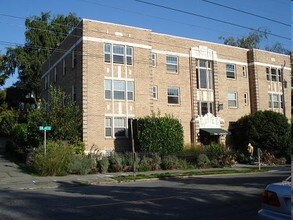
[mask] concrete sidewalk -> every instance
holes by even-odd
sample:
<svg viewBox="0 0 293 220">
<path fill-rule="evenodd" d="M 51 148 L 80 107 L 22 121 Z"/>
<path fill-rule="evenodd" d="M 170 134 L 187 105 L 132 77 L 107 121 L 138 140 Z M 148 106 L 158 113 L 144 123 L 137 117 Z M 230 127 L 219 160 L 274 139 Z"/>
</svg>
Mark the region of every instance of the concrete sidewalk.
<svg viewBox="0 0 293 220">
<path fill-rule="evenodd" d="M 103 184 L 116 183 L 116 181 L 110 177 L 128 175 L 133 175 L 133 172 L 121 173 L 95 174 L 87 175 L 77 175 L 40 177 L 30 175 L 21 170 L 17 165 L 9 161 L 3 156 L 5 153 L 5 145 L 6 139 L 0 138 L 0 188 L 9 189 L 13 189 L 24 190 L 40 188 L 57 188 L 61 185 L 75 186 L 92 184 L 96 185 Z M 158 171 L 142 172 L 136 173 L 136 175 L 143 174 L 148 175 L 152 174 L 169 173 L 182 173 L 190 171 L 200 171 L 200 169 L 193 170 L 172 170 L 164 171 L 162 170 Z M 259 167 L 256 165 L 247 165 L 237 164 L 230 168 L 222 168 L 225 169 L 246 169 L 253 168 L 257 169 Z M 216 168 L 214 169 L 203 169 L 206 170 L 221 170 L 221 168 Z"/>
</svg>

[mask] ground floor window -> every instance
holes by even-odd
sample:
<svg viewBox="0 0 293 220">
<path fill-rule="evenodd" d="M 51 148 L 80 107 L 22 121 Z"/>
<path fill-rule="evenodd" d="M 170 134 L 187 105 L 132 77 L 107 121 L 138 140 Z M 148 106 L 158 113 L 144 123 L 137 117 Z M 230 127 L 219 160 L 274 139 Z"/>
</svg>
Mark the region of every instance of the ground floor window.
<svg viewBox="0 0 293 220">
<path fill-rule="evenodd" d="M 108 137 L 127 137 L 128 133 L 127 129 L 128 129 L 127 117 L 106 117 L 105 120 L 105 136 Z"/>
</svg>

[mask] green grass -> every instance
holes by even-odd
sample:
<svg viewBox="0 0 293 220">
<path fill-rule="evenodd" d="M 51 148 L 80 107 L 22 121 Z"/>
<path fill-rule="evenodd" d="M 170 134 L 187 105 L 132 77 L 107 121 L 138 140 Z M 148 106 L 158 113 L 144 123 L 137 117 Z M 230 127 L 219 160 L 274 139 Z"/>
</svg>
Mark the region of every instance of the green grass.
<svg viewBox="0 0 293 220">
<path fill-rule="evenodd" d="M 225 174 L 236 174 L 247 173 L 264 172 L 267 170 L 263 169 L 260 170 L 256 169 L 245 169 L 241 170 L 231 169 L 224 170 L 207 170 L 193 171 L 173 172 L 174 173 L 169 172 L 156 174 L 148 174 L 150 175 L 144 174 L 143 174 L 123 176 L 111 177 L 118 182 L 126 182 L 139 180 L 150 179 L 154 179 L 158 178 L 160 179 L 176 177 L 188 177 L 202 175 L 206 175 Z"/>
</svg>

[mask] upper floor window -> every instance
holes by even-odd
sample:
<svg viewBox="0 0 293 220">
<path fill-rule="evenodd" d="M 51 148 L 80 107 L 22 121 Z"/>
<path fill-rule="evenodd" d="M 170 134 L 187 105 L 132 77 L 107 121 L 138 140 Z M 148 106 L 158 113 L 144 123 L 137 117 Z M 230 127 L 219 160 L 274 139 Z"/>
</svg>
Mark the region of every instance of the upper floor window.
<svg viewBox="0 0 293 220">
<path fill-rule="evenodd" d="M 157 86 L 153 86 L 152 89 L 152 98 L 155 100 L 159 99 L 158 98 L 158 94 L 157 93 L 158 87 Z"/>
<path fill-rule="evenodd" d="M 112 99 L 112 91 L 115 100 L 124 100 L 127 98 L 127 100 L 134 100 L 134 83 L 135 82 L 131 81 L 113 80 L 113 91 L 112 88 L 112 80 L 108 79 L 106 79 L 105 82 L 104 87 L 105 85 L 105 99 Z M 127 97 L 126 96 L 127 94 Z"/>
<path fill-rule="evenodd" d="M 197 77 L 197 88 L 200 89 L 213 89 L 213 74 L 212 65 L 212 61 L 204 60 L 198 60 L 197 63 L 197 67 L 196 71 Z"/>
<path fill-rule="evenodd" d="M 268 94 L 269 96 L 269 108 L 274 109 L 283 108 L 283 95 L 279 94 L 270 93 Z"/>
<path fill-rule="evenodd" d="M 207 114 L 207 113 L 211 113 L 214 114 L 214 103 L 212 102 L 198 102 L 198 115 L 202 115 L 203 116 Z"/>
<path fill-rule="evenodd" d="M 151 53 L 151 59 L 153 68 L 154 67 L 157 65 L 157 54 L 155 53 Z"/>
<path fill-rule="evenodd" d="M 235 92 L 229 92 L 227 97 L 228 99 L 228 107 L 231 108 L 236 108 L 237 106 L 237 93 Z"/>
<path fill-rule="evenodd" d="M 269 81 L 282 82 L 282 78 L 281 71 L 280 69 L 267 67 L 266 70 L 267 80 Z"/>
<path fill-rule="evenodd" d="M 178 56 L 173 56 L 170 55 L 166 56 L 166 62 L 167 72 L 174 73 L 178 73 Z"/>
<path fill-rule="evenodd" d="M 105 45 L 104 43 L 104 61 L 106 62 L 110 62 L 112 61 L 114 63 L 123 64 L 132 65 L 133 63 L 133 47 L 126 46 L 120 45 L 114 45 L 106 43 Z"/>
<path fill-rule="evenodd" d="M 244 104 L 247 105 L 248 105 L 248 93 L 244 93 L 243 96 L 244 100 Z"/>
<path fill-rule="evenodd" d="M 227 78 L 235 79 L 236 78 L 235 69 L 235 65 L 233 64 L 226 64 L 226 74 Z"/>
<path fill-rule="evenodd" d="M 243 77 L 247 77 L 247 69 L 245 65 L 244 67 L 243 65 L 242 70 Z"/>
<path fill-rule="evenodd" d="M 72 68 L 75 68 L 76 64 L 76 54 L 74 50 L 73 50 L 71 54 L 71 62 Z"/>
<path fill-rule="evenodd" d="M 54 67 L 54 81 L 56 84 L 57 80 L 57 67 Z"/>
<path fill-rule="evenodd" d="M 170 87 L 167 89 L 168 103 L 169 104 L 179 104 L 179 88 L 175 87 Z"/>
</svg>

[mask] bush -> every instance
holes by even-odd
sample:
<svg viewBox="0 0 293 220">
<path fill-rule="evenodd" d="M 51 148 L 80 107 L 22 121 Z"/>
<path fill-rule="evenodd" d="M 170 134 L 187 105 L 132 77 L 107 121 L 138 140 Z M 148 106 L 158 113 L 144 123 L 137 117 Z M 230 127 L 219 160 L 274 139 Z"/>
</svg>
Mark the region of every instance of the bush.
<svg viewBox="0 0 293 220">
<path fill-rule="evenodd" d="M 166 155 L 168 156 L 163 156 L 161 166 L 163 170 L 167 170 L 178 169 L 179 167 L 179 161 L 177 157 L 173 155 Z"/>
<path fill-rule="evenodd" d="M 93 171 L 95 167 L 95 163 L 94 159 L 93 159 L 88 155 L 74 155 L 71 160 L 68 166 L 68 170 L 70 173 L 84 175 L 88 174 L 92 171 Z"/>
<path fill-rule="evenodd" d="M 152 168 L 152 159 L 146 156 L 143 156 L 140 160 L 138 166 L 138 171 L 142 172 L 146 171 L 150 171 Z"/>
<path fill-rule="evenodd" d="M 232 151 L 228 150 L 227 150 L 223 151 L 223 152 L 219 159 L 219 164 L 223 167 L 231 167 L 234 163 L 235 165 L 235 155 Z"/>
<path fill-rule="evenodd" d="M 123 159 L 122 163 L 123 167 L 123 171 L 128 172 L 133 171 L 133 166 L 134 164 L 134 169 L 137 170 L 139 162 L 139 158 L 135 155 L 135 160 L 134 162 L 133 153 L 126 153 L 123 155 Z"/>
<path fill-rule="evenodd" d="M 40 146 L 33 151 L 32 154 L 31 162 L 32 166 L 31 168 L 39 175 L 44 176 L 60 176 L 68 174 L 69 166 L 70 161 L 72 160 L 74 156 L 74 152 L 73 147 L 66 142 L 57 141 L 59 142 L 57 142 L 49 141 L 48 140 L 47 145 L 46 158 L 44 155 L 44 151 L 43 146 Z"/>
<path fill-rule="evenodd" d="M 205 153 L 207 156 L 211 161 L 213 160 L 218 161 L 221 156 L 223 152 L 223 146 L 222 146 L 219 144 L 215 143 L 211 143 L 211 144 L 206 146 L 205 149 Z"/>
<path fill-rule="evenodd" d="M 109 164 L 109 159 L 106 157 L 102 157 L 101 159 L 97 161 L 97 167 L 99 171 L 99 172 L 104 173 L 108 172 L 109 165 L 110 163 Z"/>
<path fill-rule="evenodd" d="M 183 138 L 183 128 L 178 119 L 175 119 L 173 116 L 167 115 L 163 117 L 152 115 L 153 116 L 149 116 L 142 118 L 138 119 L 138 147 L 139 151 L 146 153 L 157 153 L 166 154 L 182 152 L 184 143 Z"/>
<path fill-rule="evenodd" d="M 10 136 L 12 130 L 14 126 L 17 122 L 18 118 L 18 113 L 14 110 L 5 109 L 1 111 L 0 112 L 0 135 L 3 136 Z"/>
<path fill-rule="evenodd" d="M 161 168 L 161 164 L 162 160 L 160 155 L 158 153 L 154 153 L 152 154 L 151 155 L 151 170 L 159 170 Z"/>
<path fill-rule="evenodd" d="M 75 153 L 78 154 L 82 154 L 80 155 L 84 154 L 85 148 L 85 144 L 81 141 L 75 141 L 77 142 L 73 143 L 73 148 Z"/>
<path fill-rule="evenodd" d="M 112 172 L 119 172 L 123 170 L 123 163 L 122 165 L 123 159 L 120 154 L 116 153 L 113 153 L 109 158 L 109 171 Z"/>
<path fill-rule="evenodd" d="M 210 161 L 206 154 L 201 154 L 198 156 L 197 163 L 198 167 L 201 168 L 206 168 L 210 166 Z"/>
</svg>

